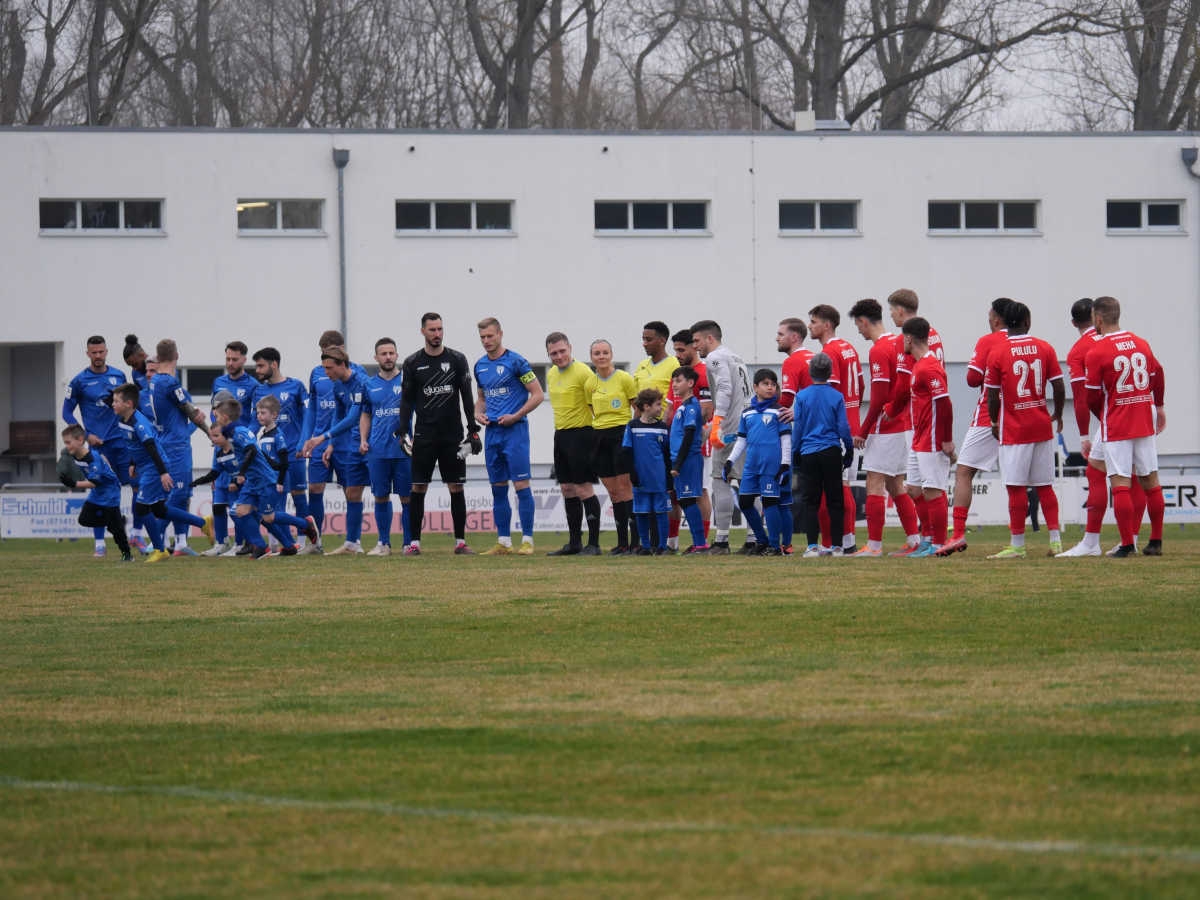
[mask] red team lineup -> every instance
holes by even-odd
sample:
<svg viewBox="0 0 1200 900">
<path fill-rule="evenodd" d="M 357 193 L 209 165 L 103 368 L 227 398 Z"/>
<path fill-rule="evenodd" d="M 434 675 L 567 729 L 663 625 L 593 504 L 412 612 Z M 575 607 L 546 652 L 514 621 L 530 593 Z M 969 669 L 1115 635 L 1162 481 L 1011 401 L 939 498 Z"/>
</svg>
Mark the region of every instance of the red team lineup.
<svg viewBox="0 0 1200 900">
<path fill-rule="evenodd" d="M 545 339 L 550 365 L 544 394 L 526 358 L 504 346 L 500 321 L 489 317 L 478 324 L 483 353 L 472 369 L 467 356 L 444 345 L 441 315 L 427 312 L 420 322 L 424 347 L 401 361 L 393 338 L 376 341 L 374 377 L 350 361 L 339 332 L 321 335 L 321 362 L 306 382 L 281 376 L 279 352 L 266 346 L 248 364 L 246 344 L 231 340 L 211 420 L 204 422 L 174 377 L 174 360 L 149 359 L 131 335 L 124 353 L 132 378 L 108 364 L 103 337 L 88 339 L 89 367 L 72 380 L 62 409 L 70 439 L 58 469 L 64 485 L 90 491 L 79 523 L 95 528 L 96 556 L 105 556 L 104 521 L 127 562 L 138 549 L 151 561 L 180 556 L 268 556 L 324 553 L 322 531 L 347 533 L 337 554 L 389 555 L 397 524 L 405 556 L 419 556 L 421 530 L 455 533 L 454 554 L 473 555 L 466 532 L 496 531 L 497 544 L 484 555 L 532 555 L 536 504 L 530 492 L 528 416 L 547 398 L 555 420 L 555 468 L 567 514 L 569 542 L 549 555 L 725 555 L 947 559 L 967 550 L 972 479 L 997 470 L 1008 494 L 1009 543 L 987 559 L 1019 560 L 1034 552 L 1060 558 L 1162 556 L 1164 504 L 1155 438 L 1166 427 L 1165 374 L 1149 343 L 1124 327 L 1117 298 L 1083 298 L 1069 305 L 1070 320 L 1079 333 L 1061 367 L 1056 349 L 1036 335 L 1028 305 L 999 297 L 986 308 L 989 331 L 975 342 L 965 381 L 979 392 L 958 446 L 942 339 L 920 312 L 917 292 L 900 288 L 881 302 L 862 298 L 846 314 L 868 346 L 866 368 L 855 346 L 837 334 L 843 314 L 827 303 L 779 323 L 775 344 L 784 357 L 779 376 L 767 368 L 751 373 L 711 319 L 672 334 L 661 321 L 645 323 L 642 338 L 647 355 L 633 375 L 577 362 L 566 334 L 554 331 Z M 187 515 L 191 461 L 163 448 L 162 404 L 137 402 L 167 376 L 180 419 L 209 430 L 216 448 L 212 473 L 195 483 L 214 483 L 213 512 L 200 529 L 213 545 L 200 554 L 186 543 L 196 517 Z M 1076 432 L 1087 464 L 1086 523 L 1081 541 L 1065 549 L 1053 474 L 1070 383 Z M 467 457 L 483 453 L 492 493 L 491 509 L 468 509 L 463 496 Z M 618 544 L 605 552 L 599 544 L 598 470 L 613 502 Z M 841 503 L 831 485 L 810 493 L 819 455 L 836 449 L 842 460 Z M 860 545 L 850 484 L 856 469 L 866 474 L 866 541 Z M 1031 495 L 1046 519 L 1047 542 L 1035 551 L 1025 541 Z M 373 489 L 377 540 L 369 554 L 362 548 L 364 487 Z M 450 491 L 450 510 L 424 510 L 424 494 L 436 471 Z M 135 491 L 130 537 L 112 505 L 122 483 Z M 327 481 L 337 481 L 346 493 L 346 508 L 325 518 L 323 490 Z M 1105 553 L 1099 538 L 1110 496 L 1120 542 Z M 735 505 L 749 524 L 742 549 L 729 550 L 729 530 Z M 904 542 L 883 546 L 888 504 L 895 507 Z M 817 521 L 794 549 L 794 522 L 805 521 L 805 497 Z M 680 530 L 686 522 L 692 546 L 680 547 Z M 1148 517 L 1148 539 L 1139 547 L 1139 529 Z M 171 526 L 177 535 L 171 550 L 163 543 Z"/>
</svg>

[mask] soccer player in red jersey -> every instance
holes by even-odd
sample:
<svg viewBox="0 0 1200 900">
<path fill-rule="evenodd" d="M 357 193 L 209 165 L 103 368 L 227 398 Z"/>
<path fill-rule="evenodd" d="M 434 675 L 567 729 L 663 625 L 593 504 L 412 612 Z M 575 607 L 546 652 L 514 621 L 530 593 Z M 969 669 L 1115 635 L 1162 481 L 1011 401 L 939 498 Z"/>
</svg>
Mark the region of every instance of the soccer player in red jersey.
<svg viewBox="0 0 1200 900">
<path fill-rule="evenodd" d="M 895 326 L 900 330 L 907 320 L 918 315 L 919 298 L 916 292 L 906 287 L 893 291 L 888 298 L 890 315 Z M 925 506 L 924 493 L 920 487 L 921 478 L 915 455 L 909 453 L 906 482 L 909 494 L 913 499 L 921 525 L 922 538 L 929 538 L 929 521 Z M 944 365 L 944 354 L 942 341 L 936 330 L 930 327 L 928 344 L 930 352 Z M 902 401 L 907 394 L 906 380 L 914 361 L 910 358 L 901 360 L 900 389 L 895 392 Z M 905 555 L 916 546 L 895 552 L 890 555 Z"/>
<path fill-rule="evenodd" d="M 1112 555 L 1120 558 L 1134 555 L 1137 525 L 1130 489 L 1131 478 L 1137 477 L 1145 491 L 1151 529 L 1150 540 L 1143 554 L 1161 556 L 1164 503 L 1158 472 L 1156 437 L 1166 426 L 1164 403 L 1165 381 L 1163 370 L 1146 340 L 1120 328 L 1120 304 L 1116 298 L 1098 297 L 1093 304 L 1093 322 L 1099 337 L 1085 356 L 1086 383 L 1090 409 L 1100 420 L 1100 437 L 1104 441 L 1105 463 L 1112 490 L 1114 512 L 1122 542 Z"/>
<path fill-rule="evenodd" d="M 1005 326 L 1005 313 L 1013 301 L 1007 298 L 996 298 L 990 305 L 988 314 L 989 332 L 978 340 L 967 369 L 966 378 L 968 385 L 980 389 L 979 399 L 962 445 L 955 471 L 954 504 L 952 510 L 953 533 L 951 539 L 939 553 L 944 556 L 967 549 L 966 527 L 973 494 L 971 481 L 979 471 L 992 471 L 997 468 L 999 457 L 999 442 L 993 434 L 986 390 L 984 384 L 989 355 L 994 348 L 1005 345 L 1007 334 Z"/>
<path fill-rule="evenodd" d="M 945 371 L 941 362 L 931 350 L 928 343 L 930 330 L 928 322 L 920 317 L 910 317 L 903 326 L 905 350 L 915 361 L 912 370 L 909 402 L 913 425 L 911 448 L 916 458 L 916 467 L 930 521 L 931 539 L 922 540 L 917 549 L 906 555 L 910 558 L 931 557 L 946 541 L 948 525 L 948 505 L 945 490 L 950 466 L 956 458 L 953 440 L 953 412 Z"/>
<path fill-rule="evenodd" d="M 836 329 L 840 323 L 840 313 L 831 306 L 822 304 L 810 309 L 809 332 L 811 337 L 821 343 L 822 349 L 831 359 L 834 369 L 828 383 L 838 388 L 844 398 L 851 435 L 858 433 L 860 422 L 859 410 L 864 387 L 860 361 L 857 352 L 850 343 L 835 336 Z M 843 553 L 850 554 L 856 552 L 855 526 L 856 505 L 848 482 L 858 467 L 853 464 L 843 471 L 843 508 L 842 545 Z M 832 526 L 824 524 L 829 514 L 825 512 L 821 519 L 822 534 L 832 534 Z"/>
<path fill-rule="evenodd" d="M 1028 487 L 1034 486 L 1049 530 L 1050 556 L 1062 552 L 1058 501 L 1053 490 L 1055 427 L 1061 432 L 1065 390 L 1056 353 L 1050 343 L 1028 335 L 1032 315 L 1025 304 L 1013 301 L 1006 310 L 1007 342 L 990 351 L 985 378 L 992 434 L 1000 443 L 999 457 L 1001 470 L 1008 494 L 1011 540 L 1009 546 L 987 558 L 992 559 L 1024 558 L 1026 554 L 1024 536 L 1028 505 Z M 1046 388 L 1051 390 L 1054 401 L 1053 414 L 1047 410 Z"/>
<path fill-rule="evenodd" d="M 705 421 L 711 418 L 713 405 L 704 361 L 700 358 L 694 335 L 690 329 L 682 329 L 671 336 L 674 354 L 680 366 L 689 366 L 697 373 L 697 379 L 693 388 Z M 684 513 L 671 491 L 672 507 L 668 519 L 668 552 L 678 552 L 678 538 Z M 706 543 L 712 515 L 711 500 L 706 486 L 698 499 L 697 505 L 700 510 Z M 666 421 L 670 424 L 681 401 L 674 394 L 674 379 L 672 383 L 667 393 L 665 415 Z M 701 451 L 706 457 L 711 453 L 706 442 L 702 442 Z"/>
<path fill-rule="evenodd" d="M 909 449 L 907 416 L 890 419 L 883 415 L 897 380 L 898 360 L 903 351 L 903 336 L 887 332 L 882 323 L 882 308 L 875 299 L 863 299 L 852 305 L 849 314 L 861 336 L 872 342 L 869 357 L 871 383 L 869 408 L 854 439 L 855 447 L 864 451 L 864 467 L 866 471 L 868 545 L 854 556 L 873 559 L 882 556 L 882 540 L 886 514 L 886 498 L 890 493 L 910 545 L 919 543 L 919 526 L 914 505 L 906 490 L 904 479 Z"/>
<path fill-rule="evenodd" d="M 1073 303 L 1070 311 L 1072 325 L 1079 331 L 1079 337 L 1069 350 L 1066 358 L 1073 399 L 1074 414 L 1080 437 L 1082 455 L 1087 459 L 1086 476 L 1088 485 L 1085 532 L 1080 543 L 1062 553 L 1062 557 L 1101 556 L 1100 532 L 1108 500 L 1107 482 L 1103 454 L 1103 441 L 1090 436 L 1091 413 L 1088 405 L 1084 361 L 1087 353 L 1094 345 L 1098 336 L 1092 321 L 1092 298 L 1082 298 Z"/>
<path fill-rule="evenodd" d="M 813 355 L 812 351 L 802 346 L 809 332 L 802 319 L 791 317 L 780 321 L 776 336 L 777 350 L 787 355 L 781 367 L 780 402 L 781 420 L 786 423 L 792 420 L 792 409 L 796 394 L 812 383 L 809 371 L 809 363 Z"/>
</svg>

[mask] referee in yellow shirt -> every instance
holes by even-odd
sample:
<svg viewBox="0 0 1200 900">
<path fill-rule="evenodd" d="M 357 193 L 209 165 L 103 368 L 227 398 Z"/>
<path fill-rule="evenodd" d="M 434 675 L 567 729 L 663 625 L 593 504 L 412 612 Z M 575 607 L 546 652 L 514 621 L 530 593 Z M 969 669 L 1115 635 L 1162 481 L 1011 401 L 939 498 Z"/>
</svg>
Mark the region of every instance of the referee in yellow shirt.
<svg viewBox="0 0 1200 900">
<path fill-rule="evenodd" d="M 565 333 L 554 331 L 546 337 L 546 350 L 552 366 L 547 373 L 547 391 L 553 412 L 555 429 L 553 454 L 555 473 L 563 496 L 570 539 L 561 549 L 549 552 L 549 556 L 602 555 L 599 543 L 601 507 L 593 486 L 596 480 L 591 464 L 593 445 L 592 423 L 593 412 L 584 390 L 586 383 L 593 373 L 589 367 L 573 358 L 571 345 Z M 585 546 L 582 542 L 582 524 L 586 517 L 589 539 Z"/>
<path fill-rule="evenodd" d="M 670 338 L 670 330 L 665 323 L 657 320 L 648 322 L 643 326 L 642 343 L 647 356 L 637 366 L 634 373 L 635 382 L 638 391 L 650 388 L 658 390 L 664 398 L 668 395 L 672 376 L 679 363 L 675 356 L 667 352 L 667 345 Z"/>
</svg>

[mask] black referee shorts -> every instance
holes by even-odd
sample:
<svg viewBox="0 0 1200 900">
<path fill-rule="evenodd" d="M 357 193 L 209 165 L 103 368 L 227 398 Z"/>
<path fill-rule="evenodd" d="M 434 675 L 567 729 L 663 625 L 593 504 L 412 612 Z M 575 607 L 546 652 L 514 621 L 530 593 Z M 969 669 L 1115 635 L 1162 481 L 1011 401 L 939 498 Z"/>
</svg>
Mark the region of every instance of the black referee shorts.
<svg viewBox="0 0 1200 900">
<path fill-rule="evenodd" d="M 601 478 L 612 477 L 629 473 L 629 469 L 623 465 L 621 448 L 626 426 L 621 426 L 591 430 L 594 435 L 592 465 L 596 475 Z"/>
<path fill-rule="evenodd" d="M 589 425 L 576 428 L 562 429 L 554 431 L 553 458 L 556 478 L 559 484 L 581 484 L 594 483 L 598 480 L 592 468 L 591 462 L 594 442 L 593 430 Z"/>
</svg>

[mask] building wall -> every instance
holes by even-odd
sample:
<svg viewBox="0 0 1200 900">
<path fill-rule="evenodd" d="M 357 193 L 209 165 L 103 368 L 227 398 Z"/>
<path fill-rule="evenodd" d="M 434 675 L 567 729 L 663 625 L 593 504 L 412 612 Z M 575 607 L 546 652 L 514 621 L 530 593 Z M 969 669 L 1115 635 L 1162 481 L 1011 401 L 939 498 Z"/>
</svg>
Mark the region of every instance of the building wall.
<svg viewBox="0 0 1200 900">
<path fill-rule="evenodd" d="M 1078 297 L 1111 294 L 1123 300 L 1126 324 L 1149 339 L 1167 368 L 1170 427 L 1159 440 L 1164 455 L 1200 455 L 1200 357 L 1194 348 L 1200 329 L 1197 181 L 1180 162 L 1180 148 L 1196 144 L 1194 135 L 979 135 L 835 134 L 707 135 L 511 133 L 140 131 L 14 129 L 0 132 L 0 196 L 6 197 L 0 228 L 5 254 L 0 343 L 63 342 L 55 376 L 60 386 L 86 363 L 82 348 L 88 333 L 105 333 L 116 365 L 125 332 L 136 332 L 148 348 L 163 335 L 177 338 L 183 365 L 221 365 L 226 340 L 279 347 L 286 373 L 303 377 L 317 360 L 316 335 L 339 324 L 336 171 L 330 156 L 334 146 L 352 151 L 345 177 L 349 351 L 368 362 L 377 336 L 394 336 L 403 352 L 419 347 L 418 318 L 427 308 L 443 312 L 448 344 L 477 357 L 475 321 L 490 314 L 501 318 L 508 346 L 541 363 L 545 333 L 564 329 L 582 359 L 592 338 L 609 338 L 619 361 L 637 362 L 643 321 L 662 318 L 674 329 L 711 316 L 723 324 L 727 342 L 751 363 L 778 364 L 773 338 L 777 320 L 827 302 L 844 311 L 856 300 L 906 286 L 920 292 L 923 312 L 942 333 L 950 362 L 964 362 L 986 326 L 985 309 L 995 295 L 1015 296 L 1033 309 L 1033 331 L 1066 352 L 1074 337 L 1066 309 Z M 162 198 L 165 206 L 162 235 L 39 235 L 39 198 Z M 515 205 L 512 234 L 396 236 L 393 211 L 396 199 L 510 200 Z M 707 200 L 709 229 L 704 235 L 597 235 L 592 224 L 594 200 Z M 930 235 L 926 220 L 929 200 L 1037 200 L 1040 227 L 1035 235 Z M 249 198 L 324 198 L 324 235 L 238 236 L 234 202 Z M 855 236 L 780 236 L 779 200 L 858 200 L 860 233 Z M 1107 235 L 1104 210 L 1109 199 L 1183 201 L 1183 229 L 1171 234 Z M 533 414 L 536 461 L 549 463 L 552 422 L 549 408 Z M 849 321 L 838 332 L 866 350 Z M 971 410 L 961 402 L 956 411 L 962 426 Z"/>
</svg>

